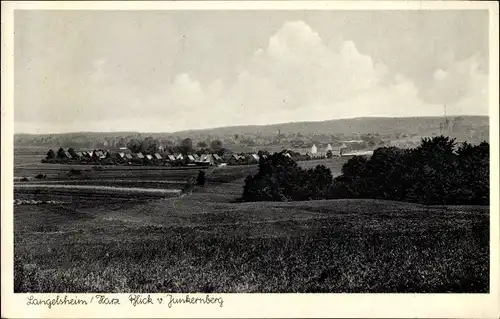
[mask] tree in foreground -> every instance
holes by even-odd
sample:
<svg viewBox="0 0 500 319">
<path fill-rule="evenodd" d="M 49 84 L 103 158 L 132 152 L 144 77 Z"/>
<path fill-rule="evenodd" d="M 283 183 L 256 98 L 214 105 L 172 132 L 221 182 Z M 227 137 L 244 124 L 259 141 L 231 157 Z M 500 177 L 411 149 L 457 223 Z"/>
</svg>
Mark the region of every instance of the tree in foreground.
<svg viewBox="0 0 500 319">
<path fill-rule="evenodd" d="M 433 138 L 423 138 L 420 146 L 413 149 L 401 149 L 394 147 L 386 147 L 378 148 L 369 159 L 362 157 L 353 157 L 342 167 L 342 175 L 335 179 L 328 194 L 328 198 L 368 198 L 404 201 L 434 205 L 465 205 L 489 205 L 489 144 L 485 142 L 475 146 L 464 143 L 456 149 L 455 140 L 444 136 L 438 136 Z"/>
<path fill-rule="evenodd" d="M 318 164 L 317 168 L 305 170 L 298 166 L 296 162 L 287 156 L 285 156 L 285 152 L 280 152 L 272 155 L 266 158 L 261 157 L 259 161 L 259 171 L 255 176 L 249 175 L 245 180 L 243 195 L 243 200 L 248 201 L 289 201 L 319 199 L 324 198 L 332 181 L 332 175 L 330 169 Z"/>
</svg>

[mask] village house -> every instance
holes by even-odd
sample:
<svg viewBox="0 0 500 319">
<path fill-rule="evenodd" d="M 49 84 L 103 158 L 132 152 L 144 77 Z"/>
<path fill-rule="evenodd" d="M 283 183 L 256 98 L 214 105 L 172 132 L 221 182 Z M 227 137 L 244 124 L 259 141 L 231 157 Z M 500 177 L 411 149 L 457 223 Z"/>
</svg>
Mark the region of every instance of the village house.
<svg viewBox="0 0 500 319">
<path fill-rule="evenodd" d="M 257 154 L 253 153 L 248 156 L 248 163 L 251 164 L 255 164 L 259 163 L 259 156 Z"/>
<path fill-rule="evenodd" d="M 237 165 L 241 163 L 242 159 L 242 157 L 240 155 L 233 153 L 227 162 L 230 165 Z"/>
<path fill-rule="evenodd" d="M 126 161 L 125 157 L 125 153 L 121 152 L 119 153 L 115 153 L 112 157 L 113 160 L 118 163 L 122 163 Z"/>
<path fill-rule="evenodd" d="M 99 150 L 95 152 L 95 156 L 99 159 L 102 159 L 106 158 L 107 152 L 106 152 L 102 150 Z"/>
<path fill-rule="evenodd" d="M 214 165 L 214 161 L 212 156 L 208 154 L 202 154 L 200 157 L 199 161 L 196 163 L 199 165 Z"/>
<path fill-rule="evenodd" d="M 214 158 L 215 163 L 219 164 L 223 162 L 223 159 L 217 154 L 212 154 L 213 160 Z"/>
<path fill-rule="evenodd" d="M 310 153 L 312 154 L 316 154 L 317 153 L 317 149 L 316 145 L 313 145 L 311 148 Z"/>
</svg>

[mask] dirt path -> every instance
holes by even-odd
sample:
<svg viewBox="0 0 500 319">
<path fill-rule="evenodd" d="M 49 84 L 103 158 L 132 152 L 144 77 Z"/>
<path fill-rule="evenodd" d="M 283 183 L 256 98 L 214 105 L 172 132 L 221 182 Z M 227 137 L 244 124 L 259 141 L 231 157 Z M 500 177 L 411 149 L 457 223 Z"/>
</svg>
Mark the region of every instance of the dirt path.
<svg viewBox="0 0 500 319">
<path fill-rule="evenodd" d="M 102 179 L 77 179 L 71 180 L 67 179 L 49 180 L 45 180 L 39 181 L 38 185 L 43 184 L 71 184 L 80 183 L 85 184 L 105 182 L 118 182 L 122 183 L 126 182 L 133 183 L 146 183 L 169 184 L 185 184 L 185 181 L 171 180 L 166 180 L 150 179 L 146 180 L 138 178 L 134 179 L 121 179 L 109 178 L 105 179 L 101 178 Z M 22 178 L 20 177 L 15 177 L 15 183 Z"/>
<path fill-rule="evenodd" d="M 166 194 L 176 194 L 182 192 L 178 189 L 167 189 L 149 188 L 127 187 L 118 187 L 95 185 L 65 185 L 43 184 L 14 184 L 14 188 L 34 188 L 38 189 L 42 188 L 65 189 L 77 189 L 101 191 L 131 192 L 132 193 L 143 193 Z"/>
</svg>

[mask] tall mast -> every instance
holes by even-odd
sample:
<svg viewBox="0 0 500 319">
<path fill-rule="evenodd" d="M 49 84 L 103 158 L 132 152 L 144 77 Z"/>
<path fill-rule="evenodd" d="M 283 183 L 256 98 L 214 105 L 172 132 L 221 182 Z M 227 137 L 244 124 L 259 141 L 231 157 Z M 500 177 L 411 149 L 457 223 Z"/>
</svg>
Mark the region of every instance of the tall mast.
<svg viewBox="0 0 500 319">
<path fill-rule="evenodd" d="M 444 104 L 444 113 L 445 119 L 445 123 L 448 127 L 448 121 L 446 109 L 446 104 Z"/>
</svg>

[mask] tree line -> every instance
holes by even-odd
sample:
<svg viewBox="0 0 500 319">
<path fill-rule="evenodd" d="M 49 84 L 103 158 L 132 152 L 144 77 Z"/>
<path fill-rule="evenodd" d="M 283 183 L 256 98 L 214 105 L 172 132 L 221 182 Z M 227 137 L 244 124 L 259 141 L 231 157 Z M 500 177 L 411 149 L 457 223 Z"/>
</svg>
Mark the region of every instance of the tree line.
<svg viewBox="0 0 500 319">
<path fill-rule="evenodd" d="M 245 181 L 242 199 L 246 201 L 279 201 L 320 199 L 365 198 L 393 200 L 436 205 L 489 205 L 489 145 L 486 141 L 474 146 L 466 142 L 456 146 L 455 140 L 443 135 L 431 138 L 423 138 L 419 146 L 411 149 L 402 149 L 394 147 L 383 147 L 376 149 L 371 157 L 355 156 L 348 160 L 343 166 L 341 175 L 333 179 L 330 170 L 320 164 L 314 169 L 304 170 L 282 153 L 277 153 L 265 159 L 260 160 L 258 173 L 254 176 L 248 176 Z"/>
<path fill-rule="evenodd" d="M 203 154 L 212 152 L 219 153 L 223 153 L 224 151 L 223 143 L 219 140 L 215 140 L 211 141 L 209 146 L 206 142 L 198 142 L 195 149 L 193 142 L 191 138 L 185 138 L 176 145 L 172 143 L 165 146 L 164 147 L 163 151 L 170 154 L 179 153 L 184 155 L 191 154 L 195 152 L 198 152 Z M 153 154 L 159 152 L 160 152 L 160 146 L 157 140 L 153 139 L 151 136 L 142 140 L 134 138 L 129 141 L 126 146 L 131 152 L 136 153 L 142 152 L 143 153 Z"/>
</svg>

